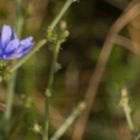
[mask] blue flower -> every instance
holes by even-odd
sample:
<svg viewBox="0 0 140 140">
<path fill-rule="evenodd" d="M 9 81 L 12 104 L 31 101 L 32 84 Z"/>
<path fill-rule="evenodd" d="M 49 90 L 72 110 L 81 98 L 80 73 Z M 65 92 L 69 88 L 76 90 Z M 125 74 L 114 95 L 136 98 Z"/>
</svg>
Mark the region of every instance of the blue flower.
<svg viewBox="0 0 140 140">
<path fill-rule="evenodd" d="M 32 40 L 33 42 L 33 37 L 31 36 L 23 40 L 21 40 L 18 38 L 17 37 L 15 30 L 14 30 L 8 25 L 4 25 L 2 29 L 2 31 L 0 41 L 0 60 L 9 60 L 21 58 L 25 55 L 32 49 L 33 44 Z"/>
</svg>

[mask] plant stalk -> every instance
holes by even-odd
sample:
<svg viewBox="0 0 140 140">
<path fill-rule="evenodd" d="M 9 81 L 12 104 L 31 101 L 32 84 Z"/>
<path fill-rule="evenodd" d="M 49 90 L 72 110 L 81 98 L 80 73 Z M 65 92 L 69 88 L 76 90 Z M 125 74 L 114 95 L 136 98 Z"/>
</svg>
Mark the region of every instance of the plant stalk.
<svg viewBox="0 0 140 140">
<path fill-rule="evenodd" d="M 49 73 L 48 82 L 47 87 L 45 93 L 45 124 L 44 129 L 43 140 L 49 140 L 49 104 L 52 93 L 52 85 L 53 85 L 55 70 L 56 72 L 57 60 L 58 56 L 61 45 L 61 43 L 63 42 L 60 41 L 56 42 L 56 43 L 52 51 L 52 59 L 50 68 Z"/>
<path fill-rule="evenodd" d="M 12 107 L 14 95 L 15 86 L 16 82 L 17 71 L 14 71 L 11 75 L 9 82 L 8 80 L 7 90 L 7 94 L 6 105 L 7 107 L 4 113 L 4 126 L 3 126 L 4 132 L 5 134 L 3 135 L 7 135 L 7 134 L 10 128 L 10 122 L 12 111 Z M 22 32 L 24 21 L 24 19 L 21 8 L 22 2 L 21 0 L 16 0 L 16 16 L 17 14 L 16 22 L 16 26 L 17 36 L 20 37 Z M 13 63 L 15 63 L 14 61 Z"/>
<path fill-rule="evenodd" d="M 77 118 L 83 111 L 84 110 L 86 105 L 85 104 L 84 102 L 80 102 L 77 106 L 78 107 L 74 108 L 73 112 L 71 113 L 65 121 L 55 133 L 51 139 L 49 140 L 59 140 L 62 136 L 68 129 Z"/>
<path fill-rule="evenodd" d="M 28 54 L 22 59 L 17 62 L 11 69 L 10 71 L 11 73 L 18 69 L 20 67 L 29 59 L 38 51 L 41 49 L 39 48 L 41 48 L 48 42 L 46 41 L 48 40 L 44 39 L 39 42 L 37 44 L 32 51 Z M 53 31 L 61 19 L 64 15 L 65 13 L 69 8 L 73 2 L 76 2 L 76 0 L 67 0 L 59 13 L 56 17 L 52 22 L 49 27 L 51 30 L 52 31 Z"/>
</svg>

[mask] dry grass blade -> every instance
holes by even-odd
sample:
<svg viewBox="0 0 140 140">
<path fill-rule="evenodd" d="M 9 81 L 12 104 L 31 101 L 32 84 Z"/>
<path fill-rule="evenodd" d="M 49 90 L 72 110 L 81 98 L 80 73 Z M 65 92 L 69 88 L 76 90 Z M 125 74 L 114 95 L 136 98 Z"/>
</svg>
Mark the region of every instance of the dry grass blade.
<svg viewBox="0 0 140 140">
<path fill-rule="evenodd" d="M 125 37 L 120 35 L 116 35 L 116 43 L 122 46 L 130 51 L 135 54 L 139 55 L 140 53 L 139 44 L 134 41 L 131 40 Z"/>
<path fill-rule="evenodd" d="M 116 38 L 116 36 L 122 29 L 123 28 L 140 14 L 140 10 L 139 12 L 140 7 L 140 3 L 137 4 L 132 7 L 128 9 L 127 7 L 124 11 L 125 11 L 118 19 L 113 25 L 110 30 L 104 44 L 102 49 L 96 66 L 92 76 L 91 79 L 87 92 L 85 96 L 85 101 L 87 104 L 85 111 L 83 113 L 77 122 L 75 126 L 75 130 L 72 137 L 72 140 L 82 140 L 85 129 L 88 119 L 89 115 L 93 105 L 93 103 L 95 99 L 97 93 L 98 87 L 99 89 L 99 84 L 103 75 L 107 63 L 113 47 L 113 43 L 115 42 Z M 129 5 L 128 7 L 130 7 Z M 126 10 L 127 9 L 129 10 Z"/>
</svg>

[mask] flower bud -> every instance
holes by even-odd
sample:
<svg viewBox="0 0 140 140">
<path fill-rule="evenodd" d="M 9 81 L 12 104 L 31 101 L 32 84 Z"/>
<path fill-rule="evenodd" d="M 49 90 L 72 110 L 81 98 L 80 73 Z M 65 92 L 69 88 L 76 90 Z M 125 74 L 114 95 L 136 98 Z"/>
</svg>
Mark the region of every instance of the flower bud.
<svg viewBox="0 0 140 140">
<path fill-rule="evenodd" d="M 65 30 L 64 32 L 64 36 L 65 38 L 69 36 L 70 34 L 68 30 Z"/>
<path fill-rule="evenodd" d="M 60 27 L 63 31 L 64 30 L 68 27 L 67 26 L 66 20 L 65 22 L 64 20 L 60 22 Z"/>
</svg>

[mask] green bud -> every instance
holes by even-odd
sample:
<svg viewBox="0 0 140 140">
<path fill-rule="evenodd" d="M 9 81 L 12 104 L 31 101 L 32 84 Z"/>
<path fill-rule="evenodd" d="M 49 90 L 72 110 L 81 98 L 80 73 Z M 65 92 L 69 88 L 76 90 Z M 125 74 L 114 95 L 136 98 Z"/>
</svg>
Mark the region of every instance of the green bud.
<svg viewBox="0 0 140 140">
<path fill-rule="evenodd" d="M 37 133 L 41 133 L 41 126 L 37 123 L 35 123 L 33 127 L 33 131 Z"/>
<path fill-rule="evenodd" d="M 64 30 L 68 27 L 67 26 L 66 20 L 65 22 L 64 20 L 60 22 L 60 27 L 63 31 Z"/>
<path fill-rule="evenodd" d="M 64 32 L 64 36 L 66 39 L 69 35 L 70 34 L 68 30 L 65 30 Z"/>
</svg>

